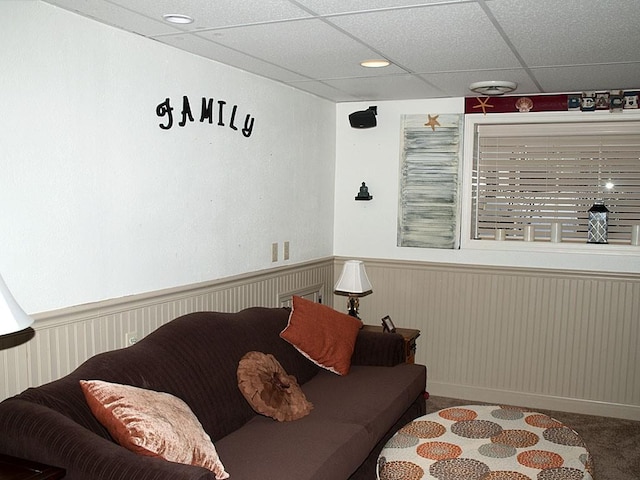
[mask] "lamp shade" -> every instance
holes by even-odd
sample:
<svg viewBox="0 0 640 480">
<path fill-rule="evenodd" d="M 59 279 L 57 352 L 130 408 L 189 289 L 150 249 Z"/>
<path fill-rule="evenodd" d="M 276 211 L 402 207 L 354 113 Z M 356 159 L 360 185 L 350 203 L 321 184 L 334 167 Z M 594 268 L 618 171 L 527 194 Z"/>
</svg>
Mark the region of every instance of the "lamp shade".
<svg viewBox="0 0 640 480">
<path fill-rule="evenodd" d="M 334 293 L 339 295 L 360 296 L 364 296 L 372 293 L 372 286 L 367 276 L 364 264 L 362 261 L 354 260 L 347 260 L 344 265 L 340 276 L 334 288 Z"/>
<path fill-rule="evenodd" d="M 33 319 L 26 314 L 17 303 L 7 287 L 1 275 L 0 277 L 0 335 L 4 335 L 16 332 L 24 329 L 28 327 L 33 323 Z"/>
</svg>

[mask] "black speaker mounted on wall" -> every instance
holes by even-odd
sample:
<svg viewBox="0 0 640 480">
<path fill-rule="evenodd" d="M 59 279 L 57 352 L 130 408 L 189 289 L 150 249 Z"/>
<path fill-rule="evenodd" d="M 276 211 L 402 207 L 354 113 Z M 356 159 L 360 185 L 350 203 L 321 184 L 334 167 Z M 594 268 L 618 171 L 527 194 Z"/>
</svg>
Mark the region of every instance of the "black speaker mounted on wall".
<svg viewBox="0 0 640 480">
<path fill-rule="evenodd" d="M 376 120 L 377 110 L 377 106 L 370 106 L 367 110 L 359 111 L 349 114 L 349 120 L 351 127 L 356 128 L 362 129 L 375 127 L 377 124 Z"/>
</svg>

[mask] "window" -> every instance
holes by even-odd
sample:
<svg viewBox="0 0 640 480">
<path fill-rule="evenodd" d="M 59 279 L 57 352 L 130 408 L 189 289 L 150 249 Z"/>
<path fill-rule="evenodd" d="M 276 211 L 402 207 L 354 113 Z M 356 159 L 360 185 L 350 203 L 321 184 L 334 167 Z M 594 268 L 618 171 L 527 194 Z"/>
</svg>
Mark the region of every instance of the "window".
<svg viewBox="0 0 640 480">
<path fill-rule="evenodd" d="M 507 238 L 523 238 L 524 226 L 534 225 L 537 239 L 550 238 L 551 223 L 562 224 L 562 241 L 587 242 L 588 211 L 596 200 L 603 200 L 609 211 L 608 239 L 612 243 L 629 243 L 632 225 L 640 222 L 640 121 L 591 121 L 568 123 L 493 124 L 476 124 L 472 180 L 471 237 L 475 239 L 494 238 L 497 229 L 504 229 Z"/>
</svg>

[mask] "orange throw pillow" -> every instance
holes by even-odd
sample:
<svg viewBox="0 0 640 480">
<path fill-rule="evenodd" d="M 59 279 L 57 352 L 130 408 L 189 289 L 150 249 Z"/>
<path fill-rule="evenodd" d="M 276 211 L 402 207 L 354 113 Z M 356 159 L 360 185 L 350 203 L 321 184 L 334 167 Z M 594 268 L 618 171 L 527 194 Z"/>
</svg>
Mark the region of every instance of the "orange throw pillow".
<svg viewBox="0 0 640 480">
<path fill-rule="evenodd" d="M 334 373 L 341 375 L 347 375 L 350 369 L 352 356 L 358 332 L 363 324 L 359 319 L 339 312 L 327 306 L 310 301 L 294 295 L 292 308 L 287 327 L 279 334 L 282 338 L 291 344 L 314 363 Z"/>
<path fill-rule="evenodd" d="M 218 479 L 226 479 L 230 476 L 224 469 L 213 444 L 197 418 L 185 402 L 170 394 L 96 380 L 87 381 L 81 380 L 80 384 L 88 404 L 93 414 L 120 445 L 138 454 L 163 458 L 169 461 L 203 467 L 212 471 Z"/>
</svg>

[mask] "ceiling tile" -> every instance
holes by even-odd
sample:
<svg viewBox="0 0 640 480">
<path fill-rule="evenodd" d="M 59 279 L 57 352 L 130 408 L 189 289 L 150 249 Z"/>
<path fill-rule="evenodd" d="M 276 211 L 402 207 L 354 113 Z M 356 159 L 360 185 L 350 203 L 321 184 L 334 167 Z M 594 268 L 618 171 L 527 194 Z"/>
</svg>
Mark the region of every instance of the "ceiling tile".
<svg viewBox="0 0 640 480">
<path fill-rule="evenodd" d="M 91 0 L 80 2 L 77 0 L 47 0 L 47 3 L 78 13 L 82 15 L 125 30 L 147 36 L 152 35 L 168 34 L 180 32 L 180 29 L 164 22 L 161 18 L 153 19 L 146 16 L 107 2 L 99 0 Z"/>
<path fill-rule="evenodd" d="M 593 90 L 630 89 L 640 89 L 640 62 L 634 64 L 618 65 L 613 69 L 608 65 L 594 65 L 559 68 L 534 68 L 532 72 L 546 92 L 577 92 Z"/>
<path fill-rule="evenodd" d="M 190 30 L 246 24 L 260 22 L 277 21 L 296 18 L 309 17 L 308 13 L 286 0 L 260 0 L 259 2 L 245 1 L 178 0 L 137 0 L 133 2 L 129 0 L 110 0 L 129 9 L 139 12 L 143 12 L 150 17 L 162 19 L 163 14 L 176 13 L 189 15 L 194 19 L 194 23 L 184 26 L 184 29 Z"/>
<path fill-rule="evenodd" d="M 367 11 L 392 8 L 426 5 L 436 3 L 442 3 L 442 0 L 413 1 L 403 0 L 296 0 L 297 3 L 305 6 L 316 13 L 323 15 L 327 15 L 339 13 L 363 11 Z M 465 1 L 463 0 L 451 0 L 454 1 Z"/>
<path fill-rule="evenodd" d="M 459 70 L 503 68 L 512 68 L 521 66 L 517 59 L 492 25 L 483 10 L 475 3 L 458 3 L 403 10 L 396 10 L 374 13 L 349 15 L 331 18 L 331 22 L 348 31 L 378 51 L 382 52 L 384 56 L 413 72 L 422 73 Z"/>
<path fill-rule="evenodd" d="M 350 94 L 354 97 L 360 100 L 379 100 L 377 101 L 396 99 L 396 100 L 441 97 L 446 96 L 444 92 L 430 85 L 416 76 L 406 74 L 404 75 L 396 75 L 371 78 L 352 78 L 331 80 L 327 80 L 326 83 Z"/>
<path fill-rule="evenodd" d="M 491 0 L 486 3 L 528 66 L 571 65 L 614 62 L 640 61 L 640 2 L 636 0 L 617 0 L 613 1 L 591 0 L 535 0 Z"/>
<path fill-rule="evenodd" d="M 305 77 L 284 69 L 276 65 L 271 64 L 234 50 L 201 37 L 197 35 L 189 34 L 175 35 L 157 38 L 161 42 L 212 60 L 279 81 L 286 82 L 296 81 L 305 79 Z"/>
<path fill-rule="evenodd" d="M 331 100 L 335 102 L 346 102 L 359 100 L 359 97 L 355 97 L 346 92 L 328 85 L 326 83 L 319 81 L 303 81 L 299 82 L 290 82 L 288 83 L 291 87 L 308 92 L 317 96 Z"/>
<path fill-rule="evenodd" d="M 318 79 L 347 77 L 363 75 L 365 69 L 358 64 L 363 60 L 377 57 L 376 53 L 344 34 L 336 30 L 320 20 L 313 19 L 284 23 L 256 25 L 220 30 L 213 32 L 200 32 L 203 37 L 213 39 L 217 42 L 243 52 L 251 52 L 253 56 L 306 76 Z M 368 74 L 379 75 L 401 71 L 395 65 L 381 69 L 366 69 Z"/>
</svg>

